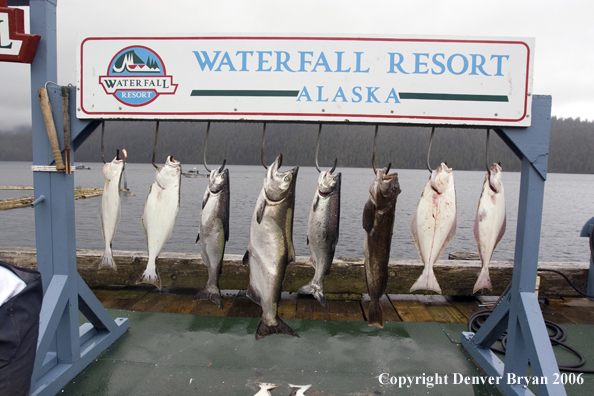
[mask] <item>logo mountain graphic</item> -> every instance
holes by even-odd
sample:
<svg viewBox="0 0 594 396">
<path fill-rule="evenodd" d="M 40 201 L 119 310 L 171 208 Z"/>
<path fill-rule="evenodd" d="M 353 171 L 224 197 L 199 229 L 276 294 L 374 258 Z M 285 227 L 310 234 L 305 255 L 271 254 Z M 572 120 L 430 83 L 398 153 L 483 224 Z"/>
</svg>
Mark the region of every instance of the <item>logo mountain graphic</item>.
<svg viewBox="0 0 594 396">
<path fill-rule="evenodd" d="M 139 57 L 133 49 L 120 55 L 113 64 L 112 73 L 117 74 L 122 73 L 125 71 L 135 74 L 160 73 L 159 63 L 150 57 L 147 57 L 146 62 L 142 60 L 140 56 Z"/>
</svg>

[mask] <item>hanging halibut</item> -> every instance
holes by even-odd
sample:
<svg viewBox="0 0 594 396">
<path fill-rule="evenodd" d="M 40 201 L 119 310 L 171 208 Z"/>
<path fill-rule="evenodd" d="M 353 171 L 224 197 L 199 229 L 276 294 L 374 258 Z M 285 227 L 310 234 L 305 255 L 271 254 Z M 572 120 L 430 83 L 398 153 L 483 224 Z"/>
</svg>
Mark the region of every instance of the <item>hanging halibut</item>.
<svg viewBox="0 0 594 396">
<path fill-rule="evenodd" d="M 121 215 L 120 184 L 123 169 L 125 165 L 123 160 L 119 158 L 119 153 L 111 162 L 104 164 L 103 171 L 105 180 L 102 197 L 101 211 L 99 215 L 101 221 L 102 233 L 105 244 L 105 250 L 99 268 L 107 267 L 117 271 L 117 268 L 112 256 L 112 243 Z"/>
<path fill-rule="evenodd" d="M 441 294 L 441 290 L 434 273 L 433 266 L 443 252 L 448 243 L 453 239 L 456 233 L 457 219 L 455 188 L 452 170 L 443 163 L 436 170 L 432 171 L 430 178 L 425 186 L 414 214 L 410 230 L 417 248 L 419 255 L 425 266 L 421 275 L 409 290 L 413 292 L 419 290 L 426 290 Z"/>
<path fill-rule="evenodd" d="M 136 283 L 149 283 L 161 288 L 161 281 L 156 270 L 156 260 L 164 245 L 171 235 L 179 208 L 180 198 L 181 168 L 181 163 L 169 156 L 164 166 L 157 168 L 156 173 L 155 180 L 150 189 L 145 205 L 142 217 L 142 224 L 146 234 L 147 239 L 148 261 L 147 266 L 144 272 Z"/>
<path fill-rule="evenodd" d="M 199 226 L 199 233 L 196 242 L 200 242 L 203 261 L 208 271 L 208 279 L 206 285 L 195 295 L 194 300 L 210 300 L 222 309 L 223 307 L 218 281 L 221 271 L 226 242 L 229 238 L 229 220 L 230 206 L 229 173 L 228 169 L 224 169 L 225 163 L 221 167 L 211 171 L 208 185 L 202 201 L 202 209 Z"/>
<path fill-rule="evenodd" d="M 310 249 L 311 259 L 315 269 L 315 273 L 312 280 L 298 290 L 298 294 L 313 295 L 325 307 L 325 300 L 323 282 L 324 276 L 328 274 L 333 260 L 339 235 L 340 201 L 341 173 L 332 176 L 332 170 L 320 173 L 318 181 L 318 188 L 315 193 L 309 217 L 307 233 L 307 243 Z"/>
<path fill-rule="evenodd" d="M 256 340 L 271 334 L 286 334 L 298 336 L 289 326 L 282 321 L 277 312 L 286 266 L 295 261 L 295 254 L 292 240 L 295 191 L 298 167 L 280 174 L 278 170 L 282 163 L 282 155 L 279 155 L 267 171 L 263 186 L 257 200 L 255 209 L 251 222 L 248 246 L 242 262 L 250 267 L 250 278 L 247 295 L 250 299 L 262 307 L 261 320 L 256 333 Z"/>
<path fill-rule="evenodd" d="M 504 235 L 506 227 L 506 214 L 504 190 L 502 182 L 502 168 L 495 162 L 491 167 L 485 178 L 482 191 L 479 202 L 474 224 L 474 234 L 477 244 L 478 250 L 482 264 L 481 272 L 474 286 L 473 293 L 475 293 L 482 289 L 487 289 L 492 290 L 488 267 L 495 249 L 497 245 Z"/>
<path fill-rule="evenodd" d="M 401 191 L 397 173 L 387 174 L 389 168 L 376 170 L 376 177 L 370 188 L 369 198 L 364 207 L 362 223 L 365 231 L 364 246 L 365 261 L 364 261 L 366 280 L 370 301 L 368 319 L 368 324 L 383 328 L 383 315 L 380 300 L 386 289 L 388 278 L 388 266 L 395 216 L 395 210 L 397 198 Z"/>
</svg>

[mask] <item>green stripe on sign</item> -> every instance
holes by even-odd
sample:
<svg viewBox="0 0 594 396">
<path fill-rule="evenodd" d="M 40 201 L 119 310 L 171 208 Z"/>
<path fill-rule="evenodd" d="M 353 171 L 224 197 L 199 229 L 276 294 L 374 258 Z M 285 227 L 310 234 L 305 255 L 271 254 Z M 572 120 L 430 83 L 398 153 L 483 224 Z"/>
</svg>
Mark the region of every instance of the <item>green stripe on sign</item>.
<svg viewBox="0 0 594 396">
<path fill-rule="evenodd" d="M 300 91 L 298 90 L 194 90 L 191 92 L 191 96 L 240 96 L 263 97 L 297 97 Z"/>
<path fill-rule="evenodd" d="M 430 93 L 419 93 L 403 92 L 399 94 L 400 99 L 408 99 L 431 100 L 459 101 L 479 101 L 502 102 L 508 102 L 508 97 L 505 95 L 481 95 L 459 94 L 452 94 Z"/>
</svg>

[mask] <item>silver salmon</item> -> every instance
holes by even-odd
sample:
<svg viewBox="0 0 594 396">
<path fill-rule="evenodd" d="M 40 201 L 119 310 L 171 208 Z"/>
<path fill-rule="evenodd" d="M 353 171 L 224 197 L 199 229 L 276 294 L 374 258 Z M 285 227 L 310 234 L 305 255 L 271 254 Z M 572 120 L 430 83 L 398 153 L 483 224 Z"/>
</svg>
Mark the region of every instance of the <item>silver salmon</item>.
<svg viewBox="0 0 594 396">
<path fill-rule="evenodd" d="M 424 264 L 424 268 L 421 275 L 409 290 L 413 292 L 419 290 L 426 290 L 441 294 L 441 289 L 434 274 L 433 265 L 441 255 L 448 244 L 455 236 L 457 224 L 457 214 L 455 188 L 452 170 L 443 163 L 432 172 L 429 180 L 425 186 L 414 214 L 410 229 L 420 257 Z"/>
<path fill-rule="evenodd" d="M 401 191 L 397 173 L 387 174 L 390 170 L 385 168 L 376 170 L 376 177 L 371 186 L 369 198 L 364 207 L 362 222 L 365 231 L 364 246 L 364 252 L 365 258 L 364 262 L 367 286 L 370 299 L 368 314 L 368 324 L 383 328 L 383 315 L 380 300 L 385 291 L 388 279 L 388 267 L 395 216 L 395 210 L 397 198 Z"/>
<path fill-rule="evenodd" d="M 310 259 L 315 269 L 315 273 L 313 279 L 298 290 L 298 294 L 313 295 L 323 307 L 326 303 L 323 286 L 323 279 L 329 272 L 332 264 L 339 235 L 340 203 L 341 172 L 333 175 L 331 170 L 319 173 L 318 188 L 315 193 L 309 217 L 307 233 L 307 242 L 311 255 Z"/>
<path fill-rule="evenodd" d="M 506 218 L 505 197 L 501 174 L 502 169 L 499 164 L 495 163 L 491 166 L 485 178 L 478 206 L 473 229 L 482 266 L 479 276 L 474 286 L 473 293 L 475 293 L 482 289 L 487 289 L 492 290 L 488 267 L 495 249 L 497 245 L 504 235 L 506 227 Z"/>
<path fill-rule="evenodd" d="M 229 172 L 227 168 L 223 170 L 224 164 L 220 167 L 211 171 L 208 185 L 203 198 L 199 227 L 199 232 L 196 242 L 200 242 L 203 261 L 208 270 L 208 279 L 204 288 L 195 295 L 194 300 L 210 300 L 222 309 L 223 305 L 218 282 L 219 275 L 222 271 L 222 265 L 226 242 L 229 240 L 229 223 L 230 205 Z"/>
<path fill-rule="evenodd" d="M 281 289 L 287 265 L 295 261 L 295 253 L 292 239 L 293 229 L 293 219 L 295 196 L 295 188 L 299 166 L 284 173 L 277 172 L 283 161 L 280 154 L 268 169 L 261 191 L 258 197 L 250 228 L 248 247 L 242 262 L 250 267 L 249 285 L 247 291 L 247 296 L 262 307 L 261 320 L 256 333 L 257 340 L 265 336 L 273 334 L 286 334 L 298 336 L 278 315 L 277 310 L 281 295 Z"/>
<path fill-rule="evenodd" d="M 110 162 L 104 164 L 103 171 L 105 181 L 102 196 L 101 210 L 99 216 L 101 223 L 102 233 L 105 244 L 105 249 L 99 268 L 105 267 L 118 270 L 112 256 L 112 244 L 115 233 L 121 217 L 120 183 L 124 166 L 124 161 L 118 156 Z"/>
<path fill-rule="evenodd" d="M 156 269 L 156 260 L 161 252 L 164 245 L 171 235 L 179 208 L 180 198 L 181 170 L 181 163 L 169 156 L 164 166 L 157 169 L 156 172 L 155 180 L 150 189 L 145 205 L 142 217 L 142 224 L 146 234 L 147 240 L 148 260 L 147 267 L 136 283 L 149 283 L 161 288 L 161 281 Z"/>
</svg>

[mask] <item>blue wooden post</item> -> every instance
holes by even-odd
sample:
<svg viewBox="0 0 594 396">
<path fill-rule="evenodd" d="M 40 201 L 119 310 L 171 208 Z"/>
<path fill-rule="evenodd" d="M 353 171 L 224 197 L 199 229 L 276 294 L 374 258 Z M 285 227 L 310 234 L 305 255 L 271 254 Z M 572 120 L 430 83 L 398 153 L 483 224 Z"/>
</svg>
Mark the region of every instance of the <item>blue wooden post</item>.
<svg viewBox="0 0 594 396">
<path fill-rule="evenodd" d="M 546 377 L 547 382 L 537 386 L 538 395 L 567 395 L 563 385 L 554 383 L 559 371 L 535 291 L 544 193 L 544 184 L 546 179 L 549 147 L 551 96 L 534 96 L 532 107 L 532 125 L 527 128 L 501 128 L 495 130 L 522 161 L 520 194 L 513 276 L 511 290 L 480 329 L 476 333 L 464 332 L 461 337 L 463 346 L 484 371 L 490 376 L 503 377 L 498 387 L 507 395 L 534 395 L 523 383 L 517 384 L 515 379 L 526 376 L 529 363 L 531 367 L 533 376 Z M 489 349 L 493 344 L 507 329 L 508 334 L 505 364 Z"/>
<path fill-rule="evenodd" d="M 584 237 L 589 238 L 588 244 L 590 251 L 590 265 L 588 275 L 587 289 L 586 294 L 590 296 L 594 296 L 594 248 L 591 244 L 592 233 L 594 233 L 594 217 L 592 217 L 583 227 L 580 233 L 580 237 Z M 594 297 L 589 297 L 590 300 L 594 300 Z"/>
<path fill-rule="evenodd" d="M 36 198 L 45 197 L 44 201 L 39 201 L 35 207 L 35 222 L 37 257 L 37 266 L 42 275 L 44 298 L 40 319 L 40 331 L 31 391 L 31 395 L 54 395 L 87 366 L 92 360 L 125 332 L 129 326 L 127 319 L 118 318 L 114 321 L 77 273 L 74 198 L 74 175 L 61 172 L 34 172 L 34 193 Z M 56 2 L 48 0 L 30 0 L 31 33 L 41 36 L 36 56 L 31 66 L 31 93 L 33 140 L 33 165 L 51 165 L 54 160 L 40 106 L 37 90 L 49 81 L 57 81 L 56 34 Z M 71 88 L 70 102 L 73 149 L 76 149 L 98 122 L 78 122 L 75 113 L 75 90 Z M 64 147 L 60 88 L 49 83 L 48 91 L 61 147 Z M 79 327 L 79 309 L 91 322 Z"/>
</svg>

